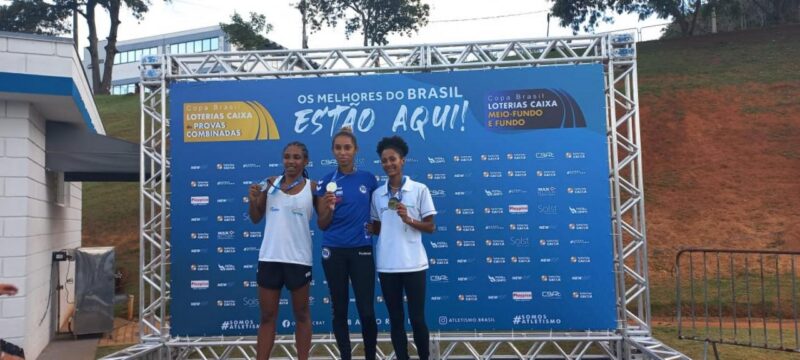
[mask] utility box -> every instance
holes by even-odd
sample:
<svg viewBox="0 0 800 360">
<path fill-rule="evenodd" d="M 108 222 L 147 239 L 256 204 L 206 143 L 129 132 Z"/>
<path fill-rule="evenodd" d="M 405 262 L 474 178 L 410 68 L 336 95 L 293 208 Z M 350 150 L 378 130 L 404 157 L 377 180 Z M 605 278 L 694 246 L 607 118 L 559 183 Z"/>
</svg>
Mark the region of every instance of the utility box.
<svg viewBox="0 0 800 360">
<path fill-rule="evenodd" d="M 73 335 L 108 333 L 114 329 L 115 252 L 113 247 L 84 247 L 74 250 L 75 272 L 75 311 L 72 326 Z"/>
</svg>

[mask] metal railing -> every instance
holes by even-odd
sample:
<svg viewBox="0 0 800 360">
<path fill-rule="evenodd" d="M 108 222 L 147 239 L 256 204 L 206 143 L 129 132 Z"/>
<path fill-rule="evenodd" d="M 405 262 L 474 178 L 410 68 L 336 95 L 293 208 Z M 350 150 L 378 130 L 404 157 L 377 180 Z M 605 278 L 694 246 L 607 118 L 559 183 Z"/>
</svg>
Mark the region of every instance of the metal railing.
<svg viewBox="0 0 800 360">
<path fill-rule="evenodd" d="M 675 258 L 678 338 L 705 342 L 704 351 L 708 350 L 709 343 L 713 348 L 715 357 L 719 359 L 716 344 L 725 344 L 791 352 L 800 352 L 799 312 L 800 312 L 797 263 L 800 258 L 800 251 L 736 250 L 691 248 L 679 251 Z"/>
</svg>

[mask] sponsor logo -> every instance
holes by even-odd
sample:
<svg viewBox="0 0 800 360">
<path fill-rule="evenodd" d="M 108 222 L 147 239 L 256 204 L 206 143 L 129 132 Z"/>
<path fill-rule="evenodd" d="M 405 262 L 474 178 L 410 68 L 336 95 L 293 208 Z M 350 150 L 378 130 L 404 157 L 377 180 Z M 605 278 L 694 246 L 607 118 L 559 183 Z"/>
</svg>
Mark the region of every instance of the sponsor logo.
<svg viewBox="0 0 800 360">
<path fill-rule="evenodd" d="M 540 296 L 544 299 L 561 299 L 561 295 L 560 291 L 548 290 L 550 291 L 542 291 Z"/>
<path fill-rule="evenodd" d="M 534 155 L 537 160 L 551 160 L 555 159 L 555 153 L 551 152 L 536 152 Z"/>
<path fill-rule="evenodd" d="M 202 232 L 200 233 L 194 233 L 194 232 L 190 234 L 191 239 L 206 240 L 210 238 L 209 233 Z"/>
<path fill-rule="evenodd" d="M 510 177 L 527 177 L 527 171 L 525 170 L 510 170 L 508 171 L 507 172 L 507 176 Z"/>
<path fill-rule="evenodd" d="M 515 231 L 528 231 L 529 229 L 529 225 L 527 224 L 510 224 L 509 227 L 510 230 Z"/>
<path fill-rule="evenodd" d="M 201 206 L 208 205 L 210 201 L 209 196 L 192 196 L 190 200 L 191 205 L 196 206 Z"/>
<path fill-rule="evenodd" d="M 191 187 L 196 188 L 205 188 L 209 187 L 209 182 L 207 181 L 191 181 L 190 184 Z"/>
<path fill-rule="evenodd" d="M 476 231 L 475 228 L 475 226 L 471 225 L 456 225 L 456 231 L 459 232 L 472 232 Z"/>
<path fill-rule="evenodd" d="M 453 161 L 456 162 L 472 162 L 473 160 L 472 156 L 470 155 L 457 155 L 453 156 Z"/>
<path fill-rule="evenodd" d="M 235 222 L 236 220 L 236 216 L 234 215 L 218 215 L 217 217 L 217 221 L 220 222 Z"/>
<path fill-rule="evenodd" d="M 531 258 L 527 256 L 512 256 L 511 258 L 511 262 L 514 263 L 531 263 Z"/>
<path fill-rule="evenodd" d="M 539 279 L 543 282 L 561 282 L 561 276 L 559 275 L 541 275 Z"/>
<path fill-rule="evenodd" d="M 586 175 L 587 173 L 586 171 L 577 169 L 573 169 L 575 170 L 567 170 L 565 173 L 566 175 L 571 176 L 577 176 Z"/>
<path fill-rule="evenodd" d="M 455 210 L 455 214 L 460 215 L 474 215 L 475 212 L 473 208 L 458 208 L 456 209 Z"/>
<path fill-rule="evenodd" d="M 571 296 L 575 299 L 591 299 L 593 298 L 593 294 L 592 292 L 582 291 L 573 291 Z"/>
<path fill-rule="evenodd" d="M 537 225 L 537 229 L 540 230 L 546 231 L 547 230 L 556 230 L 557 228 L 557 226 L 555 225 L 547 224 Z"/>
<path fill-rule="evenodd" d="M 460 276 L 456 278 L 458 282 L 468 282 L 475 281 L 477 277 L 473 276 Z"/>
<path fill-rule="evenodd" d="M 586 245 L 590 244 L 590 242 L 589 240 L 579 239 L 573 239 L 569 241 L 570 246 L 571 245 Z"/>
<path fill-rule="evenodd" d="M 510 277 L 512 281 L 526 281 L 530 280 L 530 275 L 514 275 Z"/>
<path fill-rule="evenodd" d="M 487 197 L 498 197 L 503 196 L 503 194 L 502 190 L 494 189 L 484 189 L 484 192 Z"/>
<path fill-rule="evenodd" d="M 259 250 L 259 248 L 255 246 L 248 246 L 250 247 L 246 247 L 242 248 L 242 251 L 245 252 L 258 252 Z"/>
<path fill-rule="evenodd" d="M 236 168 L 235 164 L 231 163 L 217 163 L 216 165 L 216 169 L 219 170 L 235 170 Z"/>
<path fill-rule="evenodd" d="M 585 187 L 568 187 L 567 189 L 567 193 L 570 194 L 586 194 L 588 193 L 588 189 Z"/>
<path fill-rule="evenodd" d="M 454 196 L 468 196 L 472 194 L 472 191 L 468 190 L 466 191 L 458 191 L 454 192 Z"/>
<path fill-rule="evenodd" d="M 527 214 L 528 212 L 528 205 L 526 204 L 520 204 L 518 205 L 509 205 L 508 208 L 508 212 L 511 214 Z"/>
<path fill-rule="evenodd" d="M 474 247 L 476 246 L 476 242 L 473 240 L 456 240 L 456 246 L 459 247 Z"/>
<path fill-rule="evenodd" d="M 557 215 L 558 213 L 558 209 L 557 205 L 537 205 L 537 209 L 539 214 L 548 215 Z"/>
<path fill-rule="evenodd" d="M 257 281 L 250 281 L 246 280 L 241 284 L 246 288 L 254 288 L 258 286 Z"/>
<path fill-rule="evenodd" d="M 201 290 L 208 289 L 209 287 L 209 280 L 191 280 L 191 289 L 196 290 Z"/>
<path fill-rule="evenodd" d="M 571 214 L 577 215 L 588 214 L 588 208 L 584 207 L 574 207 L 570 206 L 568 208 Z"/>
<path fill-rule="evenodd" d="M 458 296 L 458 300 L 460 301 L 471 302 L 478 301 L 478 296 L 475 294 L 459 294 Z"/>
<path fill-rule="evenodd" d="M 456 263 L 459 264 L 465 264 L 474 263 L 476 259 L 472 258 L 459 258 L 461 259 L 456 259 Z"/>
<path fill-rule="evenodd" d="M 584 152 L 566 152 L 565 154 L 565 158 L 570 159 L 585 159 L 586 157 L 586 153 Z"/>
<path fill-rule="evenodd" d="M 498 214 L 502 214 L 504 213 L 504 209 L 502 208 L 496 207 L 498 208 L 484 208 L 484 213 L 487 214 L 497 215 Z"/>
<path fill-rule="evenodd" d="M 432 197 L 440 198 L 442 197 L 446 197 L 446 193 L 445 190 L 431 190 L 430 192 Z"/>
<path fill-rule="evenodd" d="M 503 283 L 507 282 L 507 280 L 506 276 L 502 275 L 487 275 L 488 279 L 490 283 Z"/>
<path fill-rule="evenodd" d="M 236 305 L 236 300 L 218 300 L 217 302 L 217 306 L 220 307 L 235 307 Z"/>
<path fill-rule="evenodd" d="M 572 223 L 568 225 L 568 226 L 570 230 L 584 231 L 589 230 L 589 225 L 584 223 Z"/>
<path fill-rule="evenodd" d="M 533 299 L 532 292 L 530 291 L 516 291 L 512 292 L 512 299 L 515 301 L 530 301 Z"/>
<path fill-rule="evenodd" d="M 587 281 L 591 280 L 591 276 L 589 275 L 576 275 L 570 277 L 570 280 L 575 281 Z"/>
<path fill-rule="evenodd" d="M 570 258 L 570 262 L 573 263 L 591 263 L 591 258 L 587 256 L 573 256 L 571 257 Z"/>
<path fill-rule="evenodd" d="M 193 171 L 200 170 L 204 170 L 208 168 L 209 167 L 205 164 L 200 164 L 202 165 L 191 165 L 189 166 L 189 170 Z"/>
<path fill-rule="evenodd" d="M 487 256 L 486 258 L 486 262 L 489 264 L 502 264 L 506 263 L 506 261 L 505 257 L 501 257 Z"/>
<path fill-rule="evenodd" d="M 500 160 L 500 155 L 498 154 L 482 154 L 480 157 L 482 161 L 496 161 Z"/>
<path fill-rule="evenodd" d="M 485 243 L 486 246 L 493 247 L 500 247 L 505 246 L 505 241 L 500 239 L 486 239 L 484 243 Z"/>
<path fill-rule="evenodd" d="M 453 173 L 453 178 L 467 178 L 471 177 L 471 173 L 455 173 L 454 175 Z"/>
<path fill-rule="evenodd" d="M 558 193 L 556 193 L 556 188 L 552 186 L 548 187 L 537 187 L 537 195 L 541 197 L 548 196 L 554 196 Z"/>
<path fill-rule="evenodd" d="M 191 217 L 190 220 L 190 222 L 204 222 L 208 220 L 208 217 Z"/>
<path fill-rule="evenodd" d="M 321 255 L 323 259 L 327 259 L 330 257 L 331 253 L 330 249 L 326 247 L 323 247 L 322 250 Z"/>
<path fill-rule="evenodd" d="M 540 263 L 557 263 L 559 259 L 558 257 L 543 257 L 545 258 L 540 258 Z"/>
<path fill-rule="evenodd" d="M 532 244 L 531 243 L 530 239 L 527 237 L 515 237 L 511 236 L 510 241 L 511 245 L 517 247 L 528 247 Z"/>
<path fill-rule="evenodd" d="M 506 295 L 487 295 L 487 300 L 492 301 L 501 300 L 506 298 Z"/>
<path fill-rule="evenodd" d="M 218 267 L 219 271 L 223 272 L 230 271 L 236 271 L 236 269 L 235 265 L 231 264 L 218 264 Z"/>
<path fill-rule="evenodd" d="M 191 265 L 190 266 L 190 270 L 193 271 L 209 271 L 209 265 L 205 264 L 193 264 Z"/>
<path fill-rule="evenodd" d="M 217 247 L 217 253 L 224 254 L 231 254 L 236 253 L 236 248 L 234 247 Z"/>
<path fill-rule="evenodd" d="M 254 297 L 244 297 L 241 302 L 244 306 L 253 308 L 259 306 L 259 302 L 258 298 Z"/>
<path fill-rule="evenodd" d="M 435 229 L 440 232 L 444 232 L 448 231 L 448 227 L 444 225 L 440 225 Z"/>
<path fill-rule="evenodd" d="M 442 173 L 428 173 L 427 176 L 428 180 L 446 180 L 447 178 L 446 174 Z"/>
<path fill-rule="evenodd" d="M 218 282 L 216 285 L 216 287 L 221 288 L 230 288 L 234 287 L 234 282 Z"/>
<path fill-rule="evenodd" d="M 446 161 L 444 157 L 438 156 L 436 157 L 427 157 L 429 164 L 444 164 Z"/>
<path fill-rule="evenodd" d="M 367 193 L 367 189 L 365 185 L 361 185 L 359 188 L 359 190 L 362 194 L 366 194 Z"/>
<path fill-rule="evenodd" d="M 503 177 L 503 173 L 499 171 L 483 171 L 483 177 L 488 178 L 501 178 Z"/>
<path fill-rule="evenodd" d="M 216 199 L 216 203 L 220 204 L 221 203 L 233 203 L 235 200 L 232 198 L 218 198 L 220 199 Z M 243 202 L 247 202 L 247 198 L 242 198 L 244 199 Z"/>
<path fill-rule="evenodd" d="M 505 230 L 505 227 L 501 225 L 486 225 L 485 228 L 485 230 Z"/>
<path fill-rule="evenodd" d="M 429 260 L 431 265 L 448 265 L 449 263 L 449 259 L 445 258 L 430 258 L 430 260 Z"/>
<path fill-rule="evenodd" d="M 511 160 L 526 160 L 527 158 L 527 154 L 523 153 L 507 153 L 506 155 L 506 159 Z"/>
<path fill-rule="evenodd" d="M 193 301 L 189 303 L 190 307 L 202 307 L 207 306 L 209 305 L 208 301 Z"/>
<path fill-rule="evenodd" d="M 509 194 L 527 194 L 528 191 L 526 189 L 518 188 L 512 188 L 514 189 L 510 189 L 506 192 Z"/>
<path fill-rule="evenodd" d="M 559 246 L 559 240 L 557 239 L 540 239 L 539 241 L 539 245 L 542 246 Z"/>
<path fill-rule="evenodd" d="M 227 230 L 225 231 L 218 231 L 217 234 L 217 239 L 220 240 L 231 240 L 235 238 L 235 231 L 233 230 Z"/>
<path fill-rule="evenodd" d="M 243 237 L 246 238 L 262 238 L 263 236 L 261 231 L 244 231 L 243 233 Z"/>
<path fill-rule="evenodd" d="M 444 241 L 439 241 L 433 242 L 435 241 L 430 241 L 431 248 L 434 249 L 443 249 L 448 248 L 448 243 Z"/>
<path fill-rule="evenodd" d="M 429 277 L 431 282 L 436 283 L 448 283 L 449 281 L 449 279 L 447 275 L 432 275 Z"/>
<path fill-rule="evenodd" d="M 208 252 L 208 248 L 192 248 L 194 249 L 190 249 L 190 253 L 193 254 L 197 254 L 206 253 Z"/>
<path fill-rule="evenodd" d="M 555 177 L 556 175 L 556 171 L 554 170 L 537 170 L 536 172 L 536 176 L 539 177 Z"/>
<path fill-rule="evenodd" d="M 338 166 L 338 163 L 336 159 L 323 159 L 319 161 L 319 162 L 321 166 L 326 166 L 331 167 Z"/>
</svg>

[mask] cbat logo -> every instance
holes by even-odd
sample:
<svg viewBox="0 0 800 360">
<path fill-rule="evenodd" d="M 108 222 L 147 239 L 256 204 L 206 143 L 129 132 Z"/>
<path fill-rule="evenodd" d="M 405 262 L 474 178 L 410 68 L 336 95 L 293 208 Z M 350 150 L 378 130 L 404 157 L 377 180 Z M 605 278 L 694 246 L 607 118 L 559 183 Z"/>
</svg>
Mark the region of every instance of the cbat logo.
<svg viewBox="0 0 800 360">
<path fill-rule="evenodd" d="M 447 275 L 431 275 L 430 277 L 430 281 L 436 283 L 445 283 L 449 282 L 449 279 Z"/>
<path fill-rule="evenodd" d="M 535 154 L 535 158 L 541 160 L 550 160 L 555 159 L 555 154 L 552 152 L 536 152 Z"/>
</svg>

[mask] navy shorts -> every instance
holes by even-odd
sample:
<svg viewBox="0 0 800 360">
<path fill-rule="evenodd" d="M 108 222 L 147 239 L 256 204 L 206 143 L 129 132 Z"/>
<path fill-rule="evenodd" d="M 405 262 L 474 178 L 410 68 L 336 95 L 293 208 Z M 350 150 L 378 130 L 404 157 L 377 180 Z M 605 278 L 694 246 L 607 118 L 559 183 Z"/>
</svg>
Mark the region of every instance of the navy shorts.
<svg viewBox="0 0 800 360">
<path fill-rule="evenodd" d="M 268 289 L 279 290 L 284 286 L 291 291 L 302 287 L 311 281 L 312 277 L 312 266 L 289 263 L 275 262 L 267 262 L 259 261 L 257 272 L 257 282 L 259 286 Z"/>
</svg>

